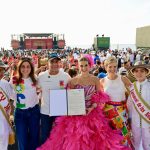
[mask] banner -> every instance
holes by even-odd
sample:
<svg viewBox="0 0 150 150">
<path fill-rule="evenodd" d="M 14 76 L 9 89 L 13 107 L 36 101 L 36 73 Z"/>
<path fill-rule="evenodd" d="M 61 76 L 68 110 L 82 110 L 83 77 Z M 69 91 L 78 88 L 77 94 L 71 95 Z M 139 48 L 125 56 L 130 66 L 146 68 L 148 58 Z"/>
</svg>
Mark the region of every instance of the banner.
<svg viewBox="0 0 150 150">
<path fill-rule="evenodd" d="M 97 37 L 97 47 L 100 48 L 109 48 L 110 46 L 110 37 Z"/>
</svg>

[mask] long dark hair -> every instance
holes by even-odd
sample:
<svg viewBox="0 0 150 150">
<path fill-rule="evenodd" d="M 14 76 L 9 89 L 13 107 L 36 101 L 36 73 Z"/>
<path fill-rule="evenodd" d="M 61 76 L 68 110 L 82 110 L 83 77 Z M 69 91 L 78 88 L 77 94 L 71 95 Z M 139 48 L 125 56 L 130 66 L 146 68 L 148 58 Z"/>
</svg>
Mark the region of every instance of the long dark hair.
<svg viewBox="0 0 150 150">
<path fill-rule="evenodd" d="M 36 85 L 37 81 L 34 74 L 34 67 L 30 58 L 24 57 L 26 58 L 22 58 L 19 62 L 17 66 L 17 77 L 16 81 L 17 85 L 21 83 L 22 78 L 21 67 L 24 62 L 28 62 L 29 63 L 31 68 L 31 72 L 30 72 L 29 76 L 31 79 L 33 83 L 33 85 Z"/>
</svg>

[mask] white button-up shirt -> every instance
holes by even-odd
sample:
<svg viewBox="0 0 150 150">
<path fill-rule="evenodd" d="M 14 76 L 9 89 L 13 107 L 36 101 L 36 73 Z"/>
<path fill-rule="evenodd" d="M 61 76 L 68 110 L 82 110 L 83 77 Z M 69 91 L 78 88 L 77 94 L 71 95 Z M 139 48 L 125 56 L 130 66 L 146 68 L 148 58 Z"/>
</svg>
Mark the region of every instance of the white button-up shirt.
<svg viewBox="0 0 150 150">
<path fill-rule="evenodd" d="M 145 100 L 143 101 L 147 101 L 146 102 L 150 107 L 150 81 L 149 81 L 146 79 L 145 81 L 141 82 L 136 81 L 136 85 L 139 92 L 140 90 L 140 85 L 142 86 L 141 89 L 141 97 Z M 133 105 L 134 105 L 132 101 L 131 97 L 129 97 L 127 105 L 128 105 L 129 113 L 132 120 L 132 124 L 133 124 L 138 127 L 140 127 L 140 117 L 138 113 L 135 109 Z M 141 118 L 141 126 L 142 128 L 146 128 L 150 127 L 150 124 L 146 122 L 146 121 Z"/>
</svg>

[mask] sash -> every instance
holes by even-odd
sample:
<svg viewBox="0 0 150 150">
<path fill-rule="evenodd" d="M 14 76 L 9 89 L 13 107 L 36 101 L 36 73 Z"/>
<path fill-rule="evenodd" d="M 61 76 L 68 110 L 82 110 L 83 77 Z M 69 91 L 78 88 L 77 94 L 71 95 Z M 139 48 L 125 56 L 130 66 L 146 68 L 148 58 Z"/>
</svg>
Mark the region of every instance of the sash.
<svg viewBox="0 0 150 150">
<path fill-rule="evenodd" d="M 10 133 L 9 131 L 8 144 L 10 144 L 11 145 L 15 143 L 15 134 L 12 126 L 9 120 L 9 116 L 8 115 L 4 109 L 1 105 L 0 103 L 0 109 L 2 112 L 2 113 L 4 116 L 7 122 L 11 129 Z"/>
<path fill-rule="evenodd" d="M 11 127 L 11 125 L 9 121 L 9 117 L 5 110 L 4 109 L 0 103 L 0 109 L 2 112 L 2 113 L 4 116 L 10 127 Z"/>
<path fill-rule="evenodd" d="M 107 103 L 106 101 L 106 104 L 111 105 L 117 106 L 126 105 L 126 101 L 116 102 L 112 101 L 108 101 Z"/>
<path fill-rule="evenodd" d="M 7 95 L 0 86 L 0 109 L 2 112 L 2 113 L 4 116 L 7 122 L 11 129 L 10 133 L 9 134 L 8 143 L 12 145 L 13 144 L 15 143 L 15 134 L 11 124 L 9 120 L 9 112 L 11 107 L 10 106 L 9 99 Z"/>
<path fill-rule="evenodd" d="M 131 86 L 130 91 L 130 95 L 132 99 L 134 106 L 135 109 L 141 117 L 143 119 L 148 123 L 150 124 L 150 104 L 149 106 L 146 102 L 141 96 L 137 89 L 136 83 L 133 83 L 135 84 Z"/>
<path fill-rule="evenodd" d="M 8 115 L 10 112 L 11 107 L 10 106 L 9 99 L 7 95 L 1 87 L 0 88 L 0 104 L 1 106 Z"/>
</svg>

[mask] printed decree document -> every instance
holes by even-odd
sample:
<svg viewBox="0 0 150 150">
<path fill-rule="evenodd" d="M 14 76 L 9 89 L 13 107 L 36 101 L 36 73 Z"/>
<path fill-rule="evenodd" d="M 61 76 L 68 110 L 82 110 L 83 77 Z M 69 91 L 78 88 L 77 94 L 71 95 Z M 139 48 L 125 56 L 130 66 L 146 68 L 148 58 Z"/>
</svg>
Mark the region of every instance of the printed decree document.
<svg viewBox="0 0 150 150">
<path fill-rule="evenodd" d="M 85 98 L 84 89 L 69 89 L 68 91 L 67 89 L 68 101 L 68 115 L 82 115 L 86 114 L 85 107 Z"/>
<path fill-rule="evenodd" d="M 58 89 L 60 90 L 50 90 L 50 116 L 58 116 L 75 115 L 82 115 L 86 114 L 85 106 L 85 102 L 84 89 L 71 89 L 67 90 L 63 89 Z"/>
<path fill-rule="evenodd" d="M 67 105 L 66 94 L 66 90 L 64 89 L 61 90 L 61 89 L 57 90 L 50 90 L 50 116 L 63 116 L 67 115 Z"/>
</svg>

